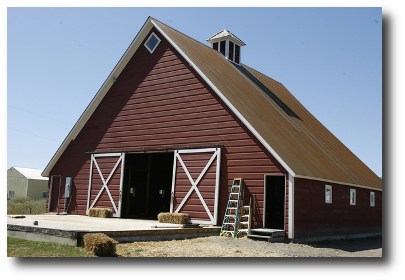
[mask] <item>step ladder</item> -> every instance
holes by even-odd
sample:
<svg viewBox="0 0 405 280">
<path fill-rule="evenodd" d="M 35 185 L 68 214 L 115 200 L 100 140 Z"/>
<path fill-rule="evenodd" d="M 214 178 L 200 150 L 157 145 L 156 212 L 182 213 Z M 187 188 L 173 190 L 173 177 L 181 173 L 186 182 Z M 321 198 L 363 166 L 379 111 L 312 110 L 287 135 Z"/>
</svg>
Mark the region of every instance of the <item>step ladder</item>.
<svg viewBox="0 0 405 280">
<path fill-rule="evenodd" d="M 224 218 L 221 230 L 220 236 L 228 236 L 237 237 L 243 234 L 250 234 L 251 214 L 251 206 L 243 206 L 244 188 L 243 179 L 239 178 L 235 178 L 232 185 Z M 246 226 L 248 228 L 242 228 L 242 226 Z"/>
</svg>

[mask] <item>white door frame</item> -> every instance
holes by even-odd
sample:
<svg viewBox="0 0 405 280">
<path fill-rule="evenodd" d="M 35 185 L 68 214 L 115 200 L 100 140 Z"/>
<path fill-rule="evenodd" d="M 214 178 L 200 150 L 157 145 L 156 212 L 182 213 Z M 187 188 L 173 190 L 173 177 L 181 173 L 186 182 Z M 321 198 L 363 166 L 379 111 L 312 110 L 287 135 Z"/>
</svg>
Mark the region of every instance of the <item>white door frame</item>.
<svg viewBox="0 0 405 280">
<path fill-rule="evenodd" d="M 105 189 L 109 197 L 115 212 L 112 217 L 121 217 L 122 194 L 124 171 L 124 167 L 125 153 L 106 153 L 104 154 L 91 154 L 91 159 L 90 172 L 88 194 L 86 215 L 88 215 L 88 211 L 93 207 L 99 198 L 103 190 Z M 121 162 L 120 186 L 119 195 L 118 208 L 115 203 L 108 188 L 108 184 L 112 176 Z M 110 173 L 107 179 L 105 180 L 103 175 L 99 167 L 96 158 L 99 157 L 119 157 L 114 167 Z M 93 163 L 96 167 L 99 175 L 103 183 L 103 186 L 98 193 L 96 197 L 93 201 L 91 205 L 90 204 L 91 189 L 93 168 Z"/>
<path fill-rule="evenodd" d="M 190 219 L 191 223 L 212 224 L 217 224 L 218 212 L 219 187 L 220 181 L 220 168 L 221 148 L 207 148 L 205 149 L 197 149 L 175 150 L 174 153 L 173 176 L 172 185 L 172 196 L 170 208 L 170 213 L 178 213 L 181 209 L 193 191 L 195 191 L 208 215 L 211 221 Z M 216 173 L 215 194 L 214 209 L 214 213 L 212 214 L 205 202 L 201 194 L 198 189 L 198 185 L 200 181 L 215 159 L 217 159 Z M 210 152 L 214 152 L 210 159 L 203 170 L 200 174 L 198 178 L 194 181 L 191 176 L 181 157 L 181 154 L 200 153 L 208 153 Z M 175 185 L 176 177 L 177 161 L 179 161 L 191 184 L 191 188 L 183 199 L 179 206 L 175 209 L 173 209 L 173 200 L 175 193 Z"/>
<path fill-rule="evenodd" d="M 57 211 L 58 213 L 58 208 L 60 196 L 61 178 L 63 176 L 59 175 L 51 175 L 50 178 L 49 196 L 48 205 L 48 212 L 50 212 L 51 205 L 52 199 L 52 192 L 54 179 L 55 177 L 59 177 L 59 186 L 58 191 L 59 191 L 58 195 L 57 206 Z"/>
</svg>

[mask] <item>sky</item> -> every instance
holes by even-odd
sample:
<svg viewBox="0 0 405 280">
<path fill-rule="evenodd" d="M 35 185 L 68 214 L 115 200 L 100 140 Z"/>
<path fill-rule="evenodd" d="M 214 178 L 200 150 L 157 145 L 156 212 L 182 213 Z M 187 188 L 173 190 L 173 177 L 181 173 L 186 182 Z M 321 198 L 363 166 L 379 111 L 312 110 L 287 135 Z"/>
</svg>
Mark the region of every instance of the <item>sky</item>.
<svg viewBox="0 0 405 280">
<path fill-rule="evenodd" d="M 207 44 L 206 39 L 226 28 L 247 44 L 240 51 L 243 63 L 282 83 L 307 109 L 359 158 L 378 175 L 382 175 L 382 8 L 151 8 L 7 8 L 7 169 L 13 166 L 44 169 L 50 160 L 147 19 L 151 16 L 199 41 Z"/>
</svg>

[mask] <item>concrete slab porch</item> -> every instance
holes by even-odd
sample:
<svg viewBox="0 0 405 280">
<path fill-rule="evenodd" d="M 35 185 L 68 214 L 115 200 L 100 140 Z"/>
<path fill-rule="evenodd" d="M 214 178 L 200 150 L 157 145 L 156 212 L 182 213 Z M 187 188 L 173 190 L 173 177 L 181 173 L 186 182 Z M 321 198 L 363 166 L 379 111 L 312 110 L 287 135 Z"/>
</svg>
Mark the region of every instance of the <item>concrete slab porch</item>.
<svg viewBox="0 0 405 280">
<path fill-rule="evenodd" d="M 124 219 L 118 218 L 102 218 L 74 215 L 23 215 L 7 215 L 7 236 L 16 238 L 39 241 L 44 241 L 76 246 L 83 246 L 83 235 L 87 233 L 104 233 L 119 242 L 154 241 L 193 238 L 214 235 L 219 235 L 220 230 L 220 226 L 184 227 L 180 225 L 160 223 L 156 220 Z"/>
</svg>

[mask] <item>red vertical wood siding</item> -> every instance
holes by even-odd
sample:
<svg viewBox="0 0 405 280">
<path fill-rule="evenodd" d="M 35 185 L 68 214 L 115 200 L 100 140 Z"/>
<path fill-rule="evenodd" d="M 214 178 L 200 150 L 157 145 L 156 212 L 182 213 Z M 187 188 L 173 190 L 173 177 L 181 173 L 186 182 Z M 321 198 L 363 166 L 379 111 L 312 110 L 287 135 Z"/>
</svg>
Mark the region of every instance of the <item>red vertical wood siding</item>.
<svg viewBox="0 0 405 280">
<path fill-rule="evenodd" d="M 255 194 L 254 227 L 262 227 L 263 212 L 264 174 L 287 174 L 283 168 L 270 154 L 194 70 L 164 38 L 154 28 L 153 31 L 162 40 L 152 55 L 142 43 L 74 141 L 71 142 L 51 171 L 51 175 L 55 174 L 73 177 L 73 196 L 68 213 L 84 215 L 86 210 L 90 165 L 90 155 L 85 151 L 97 151 L 148 148 L 210 145 L 215 144 L 226 145 L 222 149 L 218 218 L 218 223 L 221 225 L 233 178 L 244 178 L 246 187 L 245 197 L 247 203 L 251 195 Z M 211 178 L 205 178 L 202 183 L 210 183 Z M 201 216 L 206 215 L 205 210 L 200 208 Z M 190 199 L 195 199 L 193 195 Z"/>
<path fill-rule="evenodd" d="M 295 197 L 294 229 L 295 228 L 294 238 L 302 238 L 353 234 L 382 232 L 382 192 L 373 190 L 323 182 L 305 179 L 296 178 L 294 183 Z M 325 185 L 332 185 L 332 203 L 325 203 Z M 356 189 L 356 205 L 350 205 L 350 189 Z M 375 194 L 375 207 L 370 206 L 370 193 L 372 190 Z"/>
</svg>

